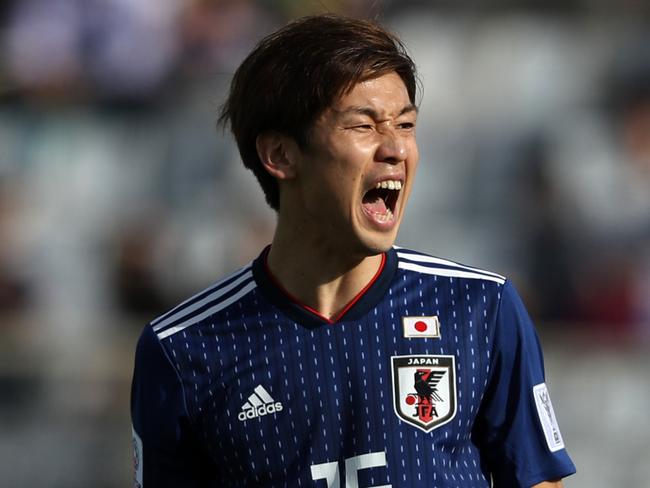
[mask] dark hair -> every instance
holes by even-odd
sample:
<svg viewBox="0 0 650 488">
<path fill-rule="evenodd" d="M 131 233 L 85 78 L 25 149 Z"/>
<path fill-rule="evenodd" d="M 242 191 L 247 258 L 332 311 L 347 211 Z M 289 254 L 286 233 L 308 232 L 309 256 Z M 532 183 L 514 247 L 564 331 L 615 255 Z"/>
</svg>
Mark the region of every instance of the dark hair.
<svg viewBox="0 0 650 488">
<path fill-rule="evenodd" d="M 279 190 L 277 180 L 266 172 L 259 159 L 256 148 L 257 136 L 266 131 L 277 131 L 293 138 L 303 147 L 307 146 L 309 132 L 318 116 L 336 100 L 359 82 L 395 71 L 404 81 L 411 102 L 416 104 L 417 80 L 416 69 L 403 44 L 398 38 L 376 23 L 331 15 L 308 16 L 294 21 L 263 39 L 240 65 L 233 77 L 229 95 L 221 110 L 219 122 L 224 125 L 229 122 L 245 166 L 255 174 L 263 189 L 268 203 L 274 209 L 279 209 Z"/>
</svg>

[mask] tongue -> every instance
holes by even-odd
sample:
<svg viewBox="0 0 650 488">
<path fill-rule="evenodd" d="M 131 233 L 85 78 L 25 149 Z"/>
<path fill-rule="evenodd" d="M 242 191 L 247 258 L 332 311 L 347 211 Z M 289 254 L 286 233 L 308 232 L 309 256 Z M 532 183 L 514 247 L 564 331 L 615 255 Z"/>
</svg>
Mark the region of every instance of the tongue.
<svg viewBox="0 0 650 488">
<path fill-rule="evenodd" d="M 364 195 L 363 201 L 363 205 L 365 209 L 372 213 L 382 214 L 386 214 L 387 208 L 385 202 L 376 191 L 372 190 Z"/>
</svg>

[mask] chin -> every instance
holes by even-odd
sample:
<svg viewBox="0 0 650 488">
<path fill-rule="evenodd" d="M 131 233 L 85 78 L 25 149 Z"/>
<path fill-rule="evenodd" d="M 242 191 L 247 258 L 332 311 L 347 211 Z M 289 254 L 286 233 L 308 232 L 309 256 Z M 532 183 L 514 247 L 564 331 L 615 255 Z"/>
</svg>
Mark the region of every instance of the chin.
<svg viewBox="0 0 650 488">
<path fill-rule="evenodd" d="M 388 234 L 365 236 L 360 236 L 359 243 L 363 250 L 362 252 L 367 256 L 372 256 L 386 252 L 392 248 L 396 238 L 396 233 L 391 232 Z"/>
<path fill-rule="evenodd" d="M 353 223 L 353 232 L 356 245 L 365 256 L 375 255 L 386 252 L 391 249 L 397 237 L 401 222 L 401 215 L 396 215 L 394 221 L 384 222 L 378 222 L 371 219 L 362 211 L 357 221 Z"/>
<path fill-rule="evenodd" d="M 347 233 L 348 236 L 345 245 L 350 252 L 360 257 L 369 257 L 384 253 L 390 250 L 395 242 L 400 227 L 401 219 L 398 218 L 392 225 L 382 228 L 373 224 L 372 222 L 366 222 L 363 214 L 360 219 L 352 222 Z"/>
</svg>

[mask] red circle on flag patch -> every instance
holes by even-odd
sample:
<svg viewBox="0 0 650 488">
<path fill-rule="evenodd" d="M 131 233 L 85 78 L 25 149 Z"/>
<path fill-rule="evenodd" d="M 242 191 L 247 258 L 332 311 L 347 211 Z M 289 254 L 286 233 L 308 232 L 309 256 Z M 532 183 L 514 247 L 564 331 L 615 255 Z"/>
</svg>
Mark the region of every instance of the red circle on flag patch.
<svg viewBox="0 0 650 488">
<path fill-rule="evenodd" d="M 417 331 L 419 332 L 423 332 L 427 330 L 428 326 L 425 321 L 417 321 L 414 326 Z"/>
<path fill-rule="evenodd" d="M 408 405 L 413 405 L 416 401 L 416 399 L 414 395 L 408 395 L 405 400 Z"/>
</svg>

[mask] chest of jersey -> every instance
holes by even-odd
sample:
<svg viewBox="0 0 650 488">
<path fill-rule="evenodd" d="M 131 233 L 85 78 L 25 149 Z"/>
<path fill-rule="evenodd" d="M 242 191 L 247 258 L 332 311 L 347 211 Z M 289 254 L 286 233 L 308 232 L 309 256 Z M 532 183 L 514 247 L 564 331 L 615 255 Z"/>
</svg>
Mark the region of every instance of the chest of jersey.
<svg viewBox="0 0 650 488">
<path fill-rule="evenodd" d="M 484 282 L 436 277 L 427 280 L 405 274 L 398 276 L 380 304 L 360 319 L 307 329 L 274 309 L 262 295 L 254 293 L 222 314 L 216 320 L 173 337 L 172 347 L 188 389 L 186 397 L 208 450 L 219 463 L 225 486 L 283 486 L 281 479 L 301 480 L 296 486 L 344 486 L 418 486 L 418 480 L 447 476 L 449 480 L 439 479 L 440 486 L 452 485 L 456 475 L 476 481 L 466 486 L 487 486 L 472 439 L 472 427 L 490 372 L 492 322 L 495 312 L 494 292 Z"/>
</svg>

